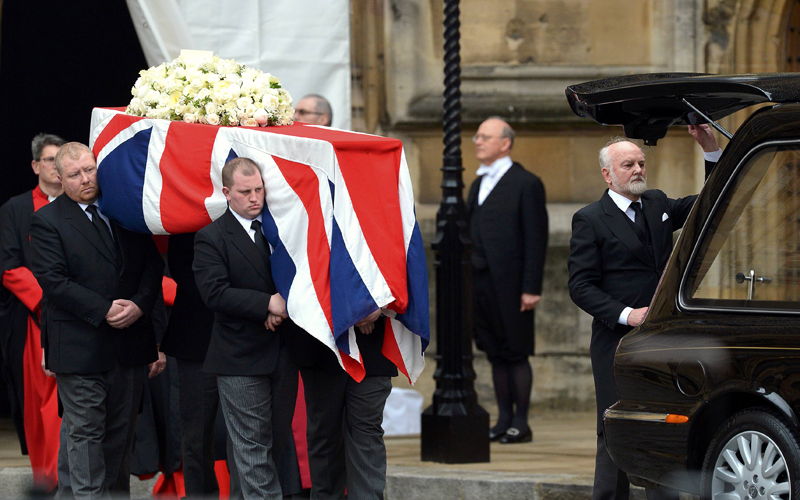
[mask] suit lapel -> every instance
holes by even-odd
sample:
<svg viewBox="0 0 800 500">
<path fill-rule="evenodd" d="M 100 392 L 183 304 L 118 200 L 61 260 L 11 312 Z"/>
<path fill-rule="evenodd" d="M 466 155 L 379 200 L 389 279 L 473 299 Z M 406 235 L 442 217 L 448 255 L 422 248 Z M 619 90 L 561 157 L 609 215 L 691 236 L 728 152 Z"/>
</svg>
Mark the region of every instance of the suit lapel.
<svg viewBox="0 0 800 500">
<path fill-rule="evenodd" d="M 76 202 L 68 197 L 64 196 L 64 216 L 77 231 L 84 237 L 107 259 L 116 266 L 117 263 L 116 258 L 108 247 L 101 238 L 97 230 L 84 212 Z"/>
<path fill-rule="evenodd" d="M 635 256 L 647 265 L 652 266 L 653 264 L 649 257 L 648 250 L 644 247 L 634 231 L 626 214 L 620 210 L 611 198 L 607 191 L 600 200 L 604 210 L 603 221 L 612 232 Z"/>
<path fill-rule="evenodd" d="M 223 216 L 226 227 L 226 229 L 230 235 L 232 244 L 238 249 L 248 262 L 264 280 L 269 282 L 271 278 L 271 274 L 267 268 L 267 262 L 260 252 L 243 227 L 229 209 Z"/>
</svg>

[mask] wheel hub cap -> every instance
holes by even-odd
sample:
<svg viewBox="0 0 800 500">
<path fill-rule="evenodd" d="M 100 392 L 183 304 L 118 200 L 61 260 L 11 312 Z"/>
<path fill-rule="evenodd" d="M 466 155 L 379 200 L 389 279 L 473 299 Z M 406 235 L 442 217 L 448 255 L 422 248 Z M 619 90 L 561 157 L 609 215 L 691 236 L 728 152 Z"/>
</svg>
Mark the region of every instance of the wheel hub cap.
<svg viewBox="0 0 800 500">
<path fill-rule="evenodd" d="M 714 500 L 790 500 L 791 481 L 782 452 L 774 441 L 763 433 L 752 431 L 746 431 L 738 434 L 728 441 L 718 456 L 714 468 L 714 474 L 711 486 L 711 495 Z"/>
</svg>

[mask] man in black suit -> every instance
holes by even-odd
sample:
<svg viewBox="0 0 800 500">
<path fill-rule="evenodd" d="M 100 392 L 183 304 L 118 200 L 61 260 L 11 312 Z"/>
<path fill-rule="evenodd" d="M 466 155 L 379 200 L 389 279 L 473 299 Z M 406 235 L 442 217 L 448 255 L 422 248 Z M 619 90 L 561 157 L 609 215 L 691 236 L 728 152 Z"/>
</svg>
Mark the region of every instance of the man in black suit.
<svg viewBox="0 0 800 500">
<path fill-rule="evenodd" d="M 675 230 L 682 228 L 697 196 L 670 200 L 661 190 L 647 190 L 644 154 L 640 148 L 626 139 L 617 137 L 600 150 L 599 161 L 608 188 L 600 200 L 578 211 L 573 218 L 568 262 L 570 295 L 574 303 L 593 317 L 591 345 L 590 349 L 597 402 L 597 451 L 593 500 L 627 500 L 629 493 L 628 477 L 617 468 L 606 451 L 602 429 L 603 412 L 617 401 L 613 370 L 614 355 L 620 339 L 644 318 L 672 249 L 672 235 Z M 698 127 L 690 126 L 690 133 L 705 150 L 707 176 L 721 153 L 707 124 Z M 669 492 L 648 491 L 648 497 L 676 496 Z"/>
<path fill-rule="evenodd" d="M 270 251 L 261 229 L 261 215 L 265 200 L 265 192 L 260 170 L 252 159 L 236 158 L 227 163 L 222 170 L 223 192 L 229 203 L 229 209 L 218 219 L 198 232 L 195 237 L 193 268 L 197 285 L 204 302 L 215 315 L 210 342 L 203 368 L 205 372 L 216 374 L 220 401 L 232 444 L 244 499 L 281 498 L 282 493 L 273 459 L 273 448 L 276 455 L 280 454 L 292 435 L 291 424 L 296 396 L 297 375 L 287 377 L 289 358 L 283 349 L 279 331 L 281 324 L 286 317 L 285 302 L 277 292 L 272 278 L 269 260 Z"/>
<path fill-rule="evenodd" d="M 513 146 L 514 130 L 500 118 L 489 118 L 481 124 L 474 138 L 477 158 L 481 163 L 469 193 L 466 207 L 473 247 L 472 258 L 473 280 L 473 332 L 477 347 L 485 352 L 492 366 L 493 382 L 499 410 L 498 422 L 490 431 L 490 440 L 511 443 L 532 441 L 532 433 L 527 421 L 533 376 L 528 357 L 534 354 L 534 310 L 541 297 L 544 262 L 548 238 L 548 218 L 545 205 L 545 189 L 539 178 L 511 159 L 509 155 Z"/>
<path fill-rule="evenodd" d="M 56 374 L 59 398 L 63 405 L 70 484 L 75 498 L 108 498 L 111 492 L 128 492 L 130 479 L 130 452 L 143 386 L 149 371 L 153 375 L 163 370 L 165 362 L 159 358 L 150 314 L 160 291 L 163 263 L 150 236 L 129 232 L 106 218 L 98 209 L 96 203 L 100 194 L 95 157 L 89 148 L 79 143 L 67 143 L 56 154 L 56 166 L 65 194 L 35 213 L 31 220 L 32 270 L 42 289 L 46 303 L 43 342 L 47 368 Z"/>
</svg>

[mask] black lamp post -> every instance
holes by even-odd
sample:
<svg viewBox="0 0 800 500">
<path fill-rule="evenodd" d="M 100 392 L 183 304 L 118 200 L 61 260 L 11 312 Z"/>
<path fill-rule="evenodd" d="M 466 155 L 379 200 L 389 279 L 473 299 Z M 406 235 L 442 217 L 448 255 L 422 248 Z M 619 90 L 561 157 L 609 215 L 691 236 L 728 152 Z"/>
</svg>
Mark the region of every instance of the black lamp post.
<svg viewBox="0 0 800 500">
<path fill-rule="evenodd" d="M 442 185 L 443 196 L 437 216 L 437 232 L 433 247 L 436 252 L 437 348 L 436 356 L 437 366 L 434 376 L 436 384 L 432 405 L 423 412 L 421 423 L 421 460 L 449 463 L 489 462 L 490 456 L 489 439 L 489 414 L 478 404 L 474 384 L 475 374 L 472 364 L 471 309 L 471 281 L 470 244 L 463 197 L 461 140 L 459 0 L 444 0 L 444 45 L 445 79 L 443 128 L 444 132 L 443 179 Z"/>
</svg>

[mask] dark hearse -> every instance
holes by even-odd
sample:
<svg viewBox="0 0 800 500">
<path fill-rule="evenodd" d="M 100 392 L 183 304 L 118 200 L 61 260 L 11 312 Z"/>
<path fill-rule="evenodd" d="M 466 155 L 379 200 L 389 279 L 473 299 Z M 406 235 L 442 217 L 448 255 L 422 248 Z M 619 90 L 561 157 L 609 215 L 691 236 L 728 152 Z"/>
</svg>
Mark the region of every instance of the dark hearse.
<svg viewBox="0 0 800 500">
<path fill-rule="evenodd" d="M 674 249 L 644 322 L 621 340 L 615 356 L 615 375 L 619 401 L 605 412 L 605 436 L 611 456 L 634 484 L 651 487 L 664 486 L 719 500 L 800 498 L 800 248 L 800 74 L 736 75 L 657 74 L 622 77 L 569 86 L 565 93 L 574 112 L 604 124 L 624 125 L 626 135 L 654 145 L 672 125 L 711 123 L 728 136 L 714 121 L 749 106 L 765 103 L 738 128 L 699 196 Z"/>
</svg>

